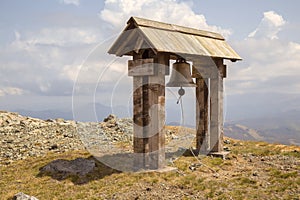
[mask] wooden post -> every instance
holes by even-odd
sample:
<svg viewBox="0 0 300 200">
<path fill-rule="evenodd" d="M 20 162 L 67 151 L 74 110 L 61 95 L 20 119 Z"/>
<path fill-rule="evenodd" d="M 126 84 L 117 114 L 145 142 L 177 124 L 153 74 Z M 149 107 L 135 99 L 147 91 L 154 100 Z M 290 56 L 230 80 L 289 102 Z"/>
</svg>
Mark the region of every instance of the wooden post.
<svg viewBox="0 0 300 200">
<path fill-rule="evenodd" d="M 221 70 L 224 66 L 223 63 L 223 59 L 214 59 L 214 61 L 217 67 L 216 66 L 216 71 L 213 75 L 210 81 L 211 104 L 211 113 L 210 132 L 211 130 L 210 139 L 210 144 L 211 152 L 222 152 L 223 150 L 223 79 L 224 75 Z"/>
<path fill-rule="evenodd" d="M 210 89 L 210 81 L 209 77 L 211 76 L 211 68 L 215 66 L 213 61 L 210 59 L 201 59 L 193 60 L 193 68 L 192 77 L 196 79 L 196 121 L 196 147 L 197 153 L 206 153 L 210 151 Z"/>
<path fill-rule="evenodd" d="M 129 66 L 129 75 L 133 76 L 133 104 L 134 102 L 133 110 L 134 114 L 133 118 L 134 122 L 134 151 L 136 153 L 135 167 L 138 169 L 156 169 L 164 167 L 165 161 L 165 131 L 164 127 L 165 123 L 165 82 L 166 66 L 169 66 L 169 55 L 160 53 L 152 61 L 149 58 L 143 59 L 139 55 L 134 56 L 133 61 L 129 61 L 128 68 Z"/>
<path fill-rule="evenodd" d="M 149 140 L 149 149 L 151 161 L 150 162 L 150 169 L 156 169 L 164 167 L 165 161 L 165 75 L 167 71 L 166 69 L 169 65 L 169 55 L 167 54 L 159 53 L 155 59 L 155 71 L 156 71 L 154 76 L 149 76 L 149 108 L 150 118 L 149 131 L 150 135 Z"/>
<path fill-rule="evenodd" d="M 209 141 L 210 137 L 209 126 L 209 116 L 210 118 L 209 111 L 209 91 L 208 89 L 209 79 L 205 79 L 201 77 L 197 78 L 196 79 L 196 86 L 197 84 L 196 91 L 196 132 L 196 149 L 198 153 L 205 153 L 210 150 L 209 149 L 210 145 Z"/>
<path fill-rule="evenodd" d="M 145 162 L 143 154 L 144 152 L 143 128 L 144 124 L 144 115 L 143 94 L 143 82 L 144 77 L 142 76 L 133 76 L 133 105 L 134 103 L 133 110 L 133 134 L 134 132 L 133 145 L 134 153 L 137 153 L 134 161 L 134 165 L 136 169 L 139 169 L 145 166 Z M 142 54 L 134 54 L 133 57 L 133 62 L 137 61 L 138 60 L 142 58 Z M 130 68 L 130 66 L 134 66 L 134 63 L 132 64 L 128 63 L 128 68 Z M 130 74 L 132 69 L 128 69 L 128 75 L 132 75 Z"/>
</svg>

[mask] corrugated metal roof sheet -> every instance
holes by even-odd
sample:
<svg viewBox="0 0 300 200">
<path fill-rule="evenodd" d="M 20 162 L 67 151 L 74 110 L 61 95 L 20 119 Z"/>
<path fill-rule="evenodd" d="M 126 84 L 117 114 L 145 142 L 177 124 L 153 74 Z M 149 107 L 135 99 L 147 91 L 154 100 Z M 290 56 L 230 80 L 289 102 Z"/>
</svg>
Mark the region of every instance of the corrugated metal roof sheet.
<svg viewBox="0 0 300 200">
<path fill-rule="evenodd" d="M 108 52 L 111 54 L 115 54 L 119 56 L 126 55 L 131 55 L 133 51 L 137 51 L 140 49 L 150 48 L 157 52 L 170 52 L 176 54 L 181 54 L 193 56 L 207 56 L 235 60 L 241 60 L 241 58 L 226 42 L 223 37 L 219 34 L 185 27 L 174 25 L 138 18 L 132 18 L 128 21 L 128 25 L 113 45 Z"/>
</svg>

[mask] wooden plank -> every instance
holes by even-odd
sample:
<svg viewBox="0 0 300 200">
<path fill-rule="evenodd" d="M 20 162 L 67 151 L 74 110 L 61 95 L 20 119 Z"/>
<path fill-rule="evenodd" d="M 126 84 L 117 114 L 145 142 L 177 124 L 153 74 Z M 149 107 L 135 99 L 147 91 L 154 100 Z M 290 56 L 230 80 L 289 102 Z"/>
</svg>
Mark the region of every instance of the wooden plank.
<svg viewBox="0 0 300 200">
<path fill-rule="evenodd" d="M 220 131 L 219 127 L 220 125 L 219 108 L 220 110 L 219 101 L 220 101 L 219 96 L 219 78 L 215 78 L 210 80 L 211 88 L 210 86 L 211 98 L 211 112 L 210 131 L 211 131 L 210 136 L 210 147 L 212 152 L 219 152 L 221 151 L 220 146 Z"/>
<path fill-rule="evenodd" d="M 134 138 L 133 142 L 134 150 L 135 153 L 143 153 L 143 146 L 142 148 L 143 142 L 142 138 L 143 132 L 143 87 L 142 89 L 143 82 L 143 78 L 141 77 L 133 77 L 133 123 L 134 121 L 133 126 Z"/>
<path fill-rule="evenodd" d="M 149 111 L 151 118 L 151 122 L 149 125 L 149 130 L 150 136 L 149 140 L 151 158 L 150 167 L 152 169 L 156 169 L 164 167 L 165 163 L 165 104 L 165 78 L 166 66 L 169 67 L 169 56 L 165 54 L 158 54 L 155 59 L 156 67 L 157 72 L 155 76 L 149 76 L 149 106 L 150 110 Z"/>
<path fill-rule="evenodd" d="M 158 168 L 163 168 L 165 165 L 165 75 L 167 75 L 169 71 L 165 69 L 169 69 L 169 63 L 170 55 L 167 53 L 158 53 L 156 62 L 166 67 L 164 68 L 160 68 L 161 71 L 158 71 L 159 80 L 158 101 L 158 115 L 159 135 L 158 140 L 159 138 L 158 145 L 159 143 L 158 149 L 159 147 L 158 154 L 159 152 L 158 164 Z"/>
<path fill-rule="evenodd" d="M 196 81 L 197 86 L 196 89 L 196 129 L 197 127 L 196 136 L 196 148 L 197 152 L 206 153 L 209 151 L 209 138 L 210 138 L 208 126 L 209 117 L 208 110 L 209 105 L 207 104 L 209 103 L 208 96 L 208 81 L 206 84 L 205 79 L 201 78 L 197 78 Z"/>
<path fill-rule="evenodd" d="M 134 149 L 134 153 L 137 153 L 135 160 L 135 166 L 139 169 L 148 169 L 151 161 L 149 155 L 150 150 L 149 141 L 149 127 L 148 125 L 150 120 L 149 115 L 149 93 L 148 76 L 134 76 L 133 79 L 134 79 L 133 84 L 134 89 L 133 94 L 133 99 L 134 107 L 133 105 L 134 114 L 133 118 L 134 124 L 134 143 L 133 141 Z"/>
<path fill-rule="evenodd" d="M 165 83 L 161 84 L 165 79 L 163 74 L 158 74 L 155 76 L 149 76 L 149 82 L 150 86 L 149 93 L 149 112 L 150 116 L 149 133 L 149 149 L 151 160 L 150 164 L 150 168 L 152 169 L 163 168 L 165 160 L 164 155 L 164 137 L 165 109 L 164 84 Z"/>
<path fill-rule="evenodd" d="M 207 150 L 205 151 L 209 151 L 210 149 L 210 136 L 211 132 L 210 129 L 211 111 L 210 91 L 210 79 L 208 78 L 204 78 L 205 83 L 204 90 L 204 129 L 206 132 L 206 137 L 205 144 L 203 148 Z"/>
<path fill-rule="evenodd" d="M 143 76 L 134 76 L 133 79 L 133 123 L 134 121 L 133 128 L 133 137 L 134 135 L 133 143 L 133 147 L 135 155 L 134 160 L 134 165 L 136 169 L 137 170 L 144 169 L 146 165 L 145 154 L 145 150 L 144 131 L 144 99 L 143 88 L 144 80 Z M 141 53 L 135 53 L 134 51 L 133 55 L 133 59 L 136 60 L 143 58 Z"/>
<path fill-rule="evenodd" d="M 149 142 L 150 160 L 151 158 L 150 164 L 150 168 L 152 169 L 156 169 L 158 168 L 159 158 L 159 151 L 158 153 L 159 147 L 159 130 L 160 132 L 158 125 L 159 121 L 158 112 L 158 98 L 159 94 L 158 92 L 159 88 L 159 84 L 157 84 L 159 77 L 158 75 L 154 76 L 149 76 L 149 112 L 150 116 L 149 133 Z"/>
<path fill-rule="evenodd" d="M 212 78 L 210 82 L 211 86 L 210 88 L 211 96 L 211 122 L 210 126 L 211 130 L 210 139 L 210 143 L 211 151 L 214 152 L 219 152 L 223 151 L 223 119 L 223 78 L 219 72 L 217 78 Z M 219 59 L 214 61 L 217 63 L 215 64 L 219 66 L 218 67 L 223 65 L 223 59 Z"/>
<path fill-rule="evenodd" d="M 196 78 L 196 83 L 197 87 L 195 88 L 196 90 L 196 149 L 199 154 L 204 139 L 203 135 L 204 131 L 204 118 L 203 120 L 204 114 L 204 82 L 203 78 Z"/>
<path fill-rule="evenodd" d="M 142 166 L 146 169 L 148 169 L 151 161 L 149 155 L 150 150 L 149 139 L 149 132 L 150 134 L 149 125 L 150 121 L 149 110 L 150 106 L 149 101 L 149 76 L 143 76 L 143 144 L 144 166 Z"/>
<path fill-rule="evenodd" d="M 158 114 L 159 122 L 158 120 L 159 132 L 159 144 L 158 148 L 159 153 L 158 162 L 158 168 L 163 168 L 165 165 L 165 86 L 160 86 L 160 94 L 158 100 Z"/>
<path fill-rule="evenodd" d="M 155 71 L 154 70 L 154 59 L 150 58 L 151 59 L 144 59 L 132 60 L 128 60 L 128 76 L 145 76 L 154 75 Z"/>
</svg>

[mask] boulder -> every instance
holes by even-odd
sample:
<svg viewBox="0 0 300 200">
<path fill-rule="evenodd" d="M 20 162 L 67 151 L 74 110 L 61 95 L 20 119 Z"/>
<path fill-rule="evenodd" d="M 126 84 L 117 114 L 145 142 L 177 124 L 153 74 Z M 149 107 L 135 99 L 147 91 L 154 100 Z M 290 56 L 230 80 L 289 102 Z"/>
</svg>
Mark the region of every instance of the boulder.
<svg viewBox="0 0 300 200">
<path fill-rule="evenodd" d="M 83 176 L 93 171 L 96 165 L 94 160 L 91 160 L 83 158 L 78 158 L 74 160 L 65 160 L 59 159 L 52 162 L 45 166 L 40 169 L 40 173 L 44 174 L 44 173 L 48 174 L 49 173 L 53 175 L 55 174 L 59 175 L 62 179 L 67 177 L 69 176 L 76 175 Z"/>
<path fill-rule="evenodd" d="M 36 197 L 25 194 L 22 192 L 18 192 L 20 193 L 15 194 L 13 198 L 11 199 L 16 200 L 38 200 Z"/>
</svg>

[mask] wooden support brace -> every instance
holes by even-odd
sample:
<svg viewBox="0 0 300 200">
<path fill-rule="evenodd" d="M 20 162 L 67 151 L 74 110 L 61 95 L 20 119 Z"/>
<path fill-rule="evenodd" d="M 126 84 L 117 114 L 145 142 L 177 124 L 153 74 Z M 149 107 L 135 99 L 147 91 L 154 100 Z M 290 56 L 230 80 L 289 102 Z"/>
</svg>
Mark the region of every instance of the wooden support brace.
<svg viewBox="0 0 300 200">
<path fill-rule="evenodd" d="M 216 73 L 218 70 L 218 69 L 213 59 L 209 57 L 201 57 L 196 60 L 192 60 L 193 62 L 192 73 L 192 77 L 195 78 L 200 78 L 198 77 L 205 78 L 211 78 L 216 77 Z"/>
</svg>

